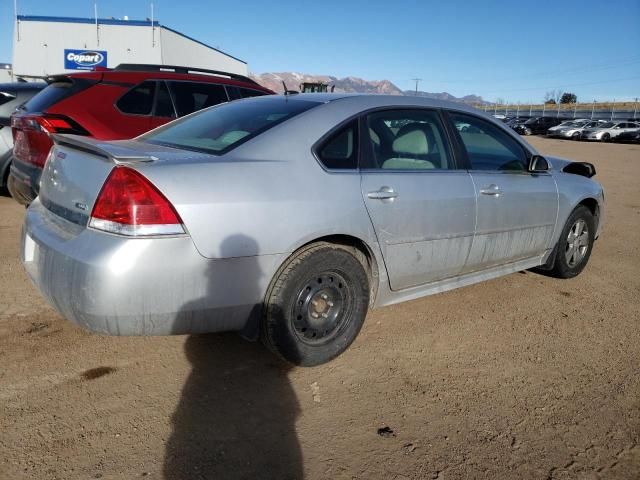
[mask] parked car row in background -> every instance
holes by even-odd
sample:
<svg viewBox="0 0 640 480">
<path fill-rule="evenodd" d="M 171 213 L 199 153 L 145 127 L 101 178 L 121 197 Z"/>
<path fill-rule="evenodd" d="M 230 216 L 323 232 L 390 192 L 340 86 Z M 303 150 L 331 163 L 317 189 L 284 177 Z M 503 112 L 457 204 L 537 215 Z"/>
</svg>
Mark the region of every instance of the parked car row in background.
<svg viewBox="0 0 640 480">
<path fill-rule="evenodd" d="M 525 135 L 545 134 L 550 137 L 578 140 L 586 140 L 607 142 L 611 141 L 628 142 L 640 142 L 640 119 L 616 120 L 611 121 L 587 119 L 563 119 L 555 117 L 505 117 L 500 119 L 508 126 L 520 134 Z"/>
</svg>

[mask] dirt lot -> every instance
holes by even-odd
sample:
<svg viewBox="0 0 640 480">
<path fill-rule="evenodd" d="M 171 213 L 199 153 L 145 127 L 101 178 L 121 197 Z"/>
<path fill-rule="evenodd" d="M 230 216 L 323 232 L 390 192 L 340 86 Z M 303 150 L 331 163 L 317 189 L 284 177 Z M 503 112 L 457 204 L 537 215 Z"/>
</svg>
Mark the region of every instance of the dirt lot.
<svg viewBox="0 0 640 480">
<path fill-rule="evenodd" d="M 159 478 L 184 479 L 269 478 L 348 479 L 567 478 L 640 479 L 640 184 L 640 146 L 578 143 L 533 137 L 530 141 L 543 152 L 594 162 L 607 192 L 606 228 L 583 275 L 564 282 L 527 272 L 369 313 L 363 332 L 346 354 L 325 366 L 309 369 L 286 367 L 257 344 L 246 343 L 233 334 L 196 337 L 146 338 L 111 338 L 91 335 L 64 321 L 41 301 L 18 262 L 18 236 L 24 210 L 8 198 L 0 198 L 0 479 L 106 479 Z"/>
</svg>

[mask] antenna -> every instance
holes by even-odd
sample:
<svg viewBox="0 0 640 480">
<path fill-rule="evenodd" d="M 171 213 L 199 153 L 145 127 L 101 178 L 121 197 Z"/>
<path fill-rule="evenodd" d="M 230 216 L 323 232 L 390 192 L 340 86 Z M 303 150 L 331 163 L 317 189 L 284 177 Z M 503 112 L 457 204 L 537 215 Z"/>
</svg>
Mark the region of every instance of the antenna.
<svg viewBox="0 0 640 480">
<path fill-rule="evenodd" d="M 95 2 L 94 5 L 94 12 L 96 31 L 97 45 L 99 48 L 100 43 L 99 42 L 99 31 L 97 7 L 97 2 Z"/>
<path fill-rule="evenodd" d="M 155 34 L 154 15 L 154 4 L 152 3 L 150 4 L 151 12 L 151 16 L 152 36 L 152 47 L 155 47 Z"/>
<path fill-rule="evenodd" d="M 16 23 L 16 27 L 17 41 L 20 41 L 20 33 L 18 15 L 18 11 L 17 0 L 14 0 L 14 15 Z"/>
<path fill-rule="evenodd" d="M 412 81 L 415 81 L 415 90 L 416 96 L 418 93 L 418 86 L 419 82 L 423 80 L 422 78 L 413 78 Z"/>
</svg>

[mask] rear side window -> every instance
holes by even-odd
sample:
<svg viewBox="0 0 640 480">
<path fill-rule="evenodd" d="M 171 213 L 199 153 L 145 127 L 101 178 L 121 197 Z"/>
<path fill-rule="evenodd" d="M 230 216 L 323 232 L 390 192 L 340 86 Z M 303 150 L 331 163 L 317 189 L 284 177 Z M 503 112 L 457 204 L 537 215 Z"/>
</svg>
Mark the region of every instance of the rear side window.
<svg viewBox="0 0 640 480">
<path fill-rule="evenodd" d="M 327 169 L 356 169 L 358 157 L 358 121 L 353 121 L 333 134 L 325 141 L 321 145 L 317 150 L 317 154 L 320 161 Z"/>
<path fill-rule="evenodd" d="M 52 82 L 40 92 L 31 98 L 24 106 L 25 110 L 31 112 L 43 112 L 55 104 L 96 84 L 97 82 L 93 80 L 73 78 L 69 77 L 63 80 Z"/>
<path fill-rule="evenodd" d="M 149 115 L 152 111 L 156 85 L 156 81 L 145 81 L 130 90 L 117 101 L 116 105 L 120 111 L 127 114 L 144 115 Z"/>
<path fill-rule="evenodd" d="M 175 118 L 176 115 L 174 110 L 173 105 L 169 91 L 165 82 L 163 81 L 159 81 L 157 87 L 156 98 L 155 103 L 154 116 Z"/>
<path fill-rule="evenodd" d="M 262 96 L 267 95 L 267 93 L 253 89 L 243 88 L 232 86 L 225 86 L 230 100 L 235 100 L 243 98 L 248 98 L 258 96 Z"/>
<path fill-rule="evenodd" d="M 175 104 L 178 116 L 184 116 L 199 110 L 229 101 L 223 85 L 210 83 L 182 82 L 168 82 Z"/>
<path fill-rule="evenodd" d="M 456 113 L 450 113 L 450 117 L 459 134 L 467 153 L 473 170 L 493 170 L 526 171 L 528 162 L 523 147 L 507 133 L 497 126 L 489 122 L 473 116 Z"/>
<path fill-rule="evenodd" d="M 416 109 L 400 110 L 389 110 L 373 113 L 367 116 L 366 123 L 369 140 L 368 145 L 370 153 L 367 157 L 368 168 L 394 170 L 415 170 L 448 169 L 454 168 L 443 127 L 437 112 L 430 110 Z M 363 138 L 363 145 L 368 141 Z"/>
<path fill-rule="evenodd" d="M 141 141 L 182 149 L 218 155 L 223 154 L 252 138 L 289 119 L 320 104 L 314 101 L 294 100 L 278 97 L 226 103 L 217 107 L 200 112 L 192 116 L 174 122 L 139 137 Z"/>
</svg>

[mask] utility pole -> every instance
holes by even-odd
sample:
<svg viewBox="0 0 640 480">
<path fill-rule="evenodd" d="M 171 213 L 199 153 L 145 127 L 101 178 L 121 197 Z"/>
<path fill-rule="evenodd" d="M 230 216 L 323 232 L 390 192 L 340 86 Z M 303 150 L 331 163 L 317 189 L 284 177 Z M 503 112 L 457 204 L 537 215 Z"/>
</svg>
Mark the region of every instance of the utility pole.
<svg viewBox="0 0 640 480">
<path fill-rule="evenodd" d="M 519 118 L 520 102 L 518 102 L 517 107 L 516 118 Z"/>
<path fill-rule="evenodd" d="M 611 116 L 610 120 L 613 121 L 614 115 L 615 103 L 615 99 L 614 99 L 612 104 L 611 111 Z"/>
<path fill-rule="evenodd" d="M 418 88 L 419 82 L 423 80 L 422 78 L 412 78 L 414 79 L 410 79 L 415 82 L 415 91 L 416 97 L 418 94 Z"/>
<path fill-rule="evenodd" d="M 592 105 L 591 120 L 593 120 L 595 105 L 596 101 L 594 98 Z"/>
<path fill-rule="evenodd" d="M 530 118 L 532 115 L 532 104 L 530 104 L 529 115 Z"/>
<path fill-rule="evenodd" d="M 636 96 L 634 103 L 634 117 L 633 115 L 634 120 L 636 119 L 637 109 L 638 98 Z"/>
<path fill-rule="evenodd" d="M 574 102 L 574 109 L 573 116 L 574 120 L 576 118 L 577 102 L 578 101 Z"/>
</svg>

